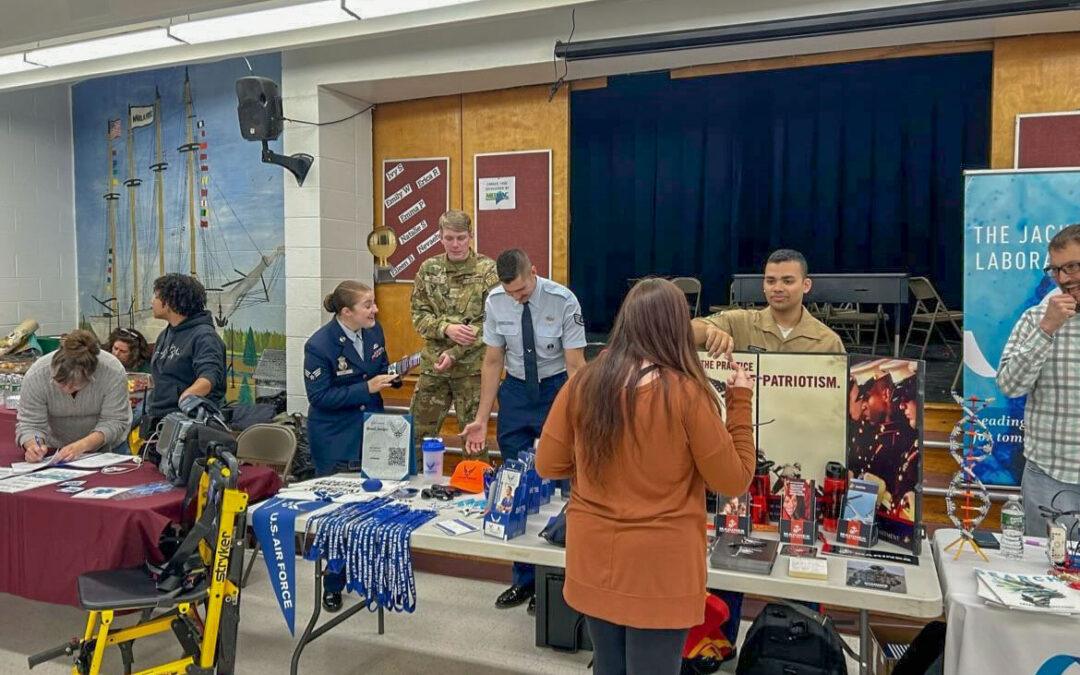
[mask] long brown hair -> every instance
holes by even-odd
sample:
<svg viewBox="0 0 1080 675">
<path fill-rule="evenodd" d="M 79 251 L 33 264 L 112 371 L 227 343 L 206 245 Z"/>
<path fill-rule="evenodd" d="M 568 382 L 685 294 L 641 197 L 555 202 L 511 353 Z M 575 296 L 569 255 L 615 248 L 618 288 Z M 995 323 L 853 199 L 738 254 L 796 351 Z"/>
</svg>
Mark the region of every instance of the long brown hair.
<svg viewBox="0 0 1080 675">
<path fill-rule="evenodd" d="M 51 363 L 53 380 L 60 384 L 83 385 L 87 384 L 95 371 L 98 364 L 98 354 L 100 349 L 95 335 L 88 330 L 75 330 L 64 337 L 57 352 L 53 355 Z"/>
<path fill-rule="evenodd" d="M 647 361 L 659 367 L 657 373 L 668 418 L 672 416 L 669 391 L 673 382 L 688 378 L 697 384 L 702 396 L 707 396 L 720 415 L 720 402 L 708 381 L 696 353 L 687 301 L 682 291 L 669 281 L 657 278 L 648 278 L 637 283 L 627 295 L 619 311 L 604 352 L 588 364 L 571 380 L 570 401 L 572 423 L 584 450 L 584 470 L 594 480 L 600 480 L 604 469 L 612 458 L 625 433 L 625 422 L 632 419 L 638 385 L 643 376 L 642 362 Z"/>
<path fill-rule="evenodd" d="M 136 370 L 151 360 L 152 351 L 144 336 L 136 329 L 120 327 L 113 330 L 109 335 L 104 345 L 104 349 L 111 352 L 113 345 L 118 341 L 128 345 L 132 359 L 130 364 L 125 364 L 129 370 Z"/>
</svg>

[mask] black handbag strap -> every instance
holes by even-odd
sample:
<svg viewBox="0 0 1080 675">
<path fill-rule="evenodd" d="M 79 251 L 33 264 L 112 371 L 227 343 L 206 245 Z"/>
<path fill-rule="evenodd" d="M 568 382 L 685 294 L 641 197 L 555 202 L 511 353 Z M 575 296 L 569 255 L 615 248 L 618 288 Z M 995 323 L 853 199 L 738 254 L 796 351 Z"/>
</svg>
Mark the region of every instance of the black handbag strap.
<svg viewBox="0 0 1080 675">
<path fill-rule="evenodd" d="M 784 599 L 776 599 L 777 602 L 795 611 L 795 612 L 817 624 L 821 625 L 826 632 L 834 636 L 842 648 L 844 652 L 861 664 L 862 660 L 860 654 L 856 653 L 847 643 L 838 632 L 832 619 L 825 614 L 812 611 L 803 605 Z M 871 664 L 863 664 L 869 668 Z"/>
</svg>

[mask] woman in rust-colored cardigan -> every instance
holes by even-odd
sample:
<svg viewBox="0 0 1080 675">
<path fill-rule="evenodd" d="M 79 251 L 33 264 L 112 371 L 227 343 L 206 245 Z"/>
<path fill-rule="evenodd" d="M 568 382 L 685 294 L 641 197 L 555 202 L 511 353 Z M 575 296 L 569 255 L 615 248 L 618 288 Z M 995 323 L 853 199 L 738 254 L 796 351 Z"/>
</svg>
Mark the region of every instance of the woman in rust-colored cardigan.
<svg viewBox="0 0 1080 675">
<path fill-rule="evenodd" d="M 706 577 L 705 488 L 733 496 L 747 491 L 757 457 L 752 435 L 750 378 L 740 368 L 729 384 L 727 428 L 721 417 L 720 403 L 696 356 L 688 308 L 682 291 L 663 279 L 646 279 L 633 286 L 623 303 L 605 351 L 586 366 L 559 393 L 547 417 L 538 448 L 537 469 L 545 478 L 574 480 L 567 515 L 565 600 L 585 616 L 594 647 L 594 670 L 597 675 L 620 673 L 678 674 L 687 630 L 703 621 Z"/>
</svg>

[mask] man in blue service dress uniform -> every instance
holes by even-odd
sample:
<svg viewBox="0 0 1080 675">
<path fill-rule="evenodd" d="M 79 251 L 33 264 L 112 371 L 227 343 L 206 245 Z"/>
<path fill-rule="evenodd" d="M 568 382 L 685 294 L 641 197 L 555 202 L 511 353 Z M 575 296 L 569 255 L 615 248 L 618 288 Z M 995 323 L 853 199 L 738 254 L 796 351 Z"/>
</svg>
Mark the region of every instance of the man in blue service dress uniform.
<svg viewBox="0 0 1080 675">
<path fill-rule="evenodd" d="M 466 453 L 477 454 L 483 451 L 488 429 L 488 420 L 498 393 L 497 439 L 503 460 L 515 459 L 521 451 L 530 451 L 540 434 L 549 409 L 563 383 L 584 364 L 585 330 L 579 302 L 571 291 L 558 283 L 538 276 L 527 255 L 521 249 L 509 249 L 499 255 L 495 265 L 500 285 L 489 292 L 485 305 L 484 341 L 486 348 L 482 369 L 480 402 L 476 419 L 465 427 Z M 512 586 L 501 594 L 495 603 L 498 608 L 514 607 L 530 599 L 529 611 L 534 608 L 534 566 L 515 563 Z M 499 381 L 504 364 L 507 376 L 500 386 Z"/>
<path fill-rule="evenodd" d="M 389 362 L 382 328 L 376 321 L 377 308 L 371 288 L 357 281 L 345 281 L 323 300 L 324 309 L 335 316 L 311 336 L 305 345 L 304 377 L 309 406 L 308 435 L 312 459 L 319 477 L 345 471 L 358 472 L 361 467 L 364 413 L 383 411 L 382 390 L 389 386 L 400 386 L 400 379 L 387 373 Z M 326 580 L 322 604 L 329 611 L 337 611 L 342 605 L 341 592 L 344 586 L 344 575 L 328 575 Z"/>
</svg>

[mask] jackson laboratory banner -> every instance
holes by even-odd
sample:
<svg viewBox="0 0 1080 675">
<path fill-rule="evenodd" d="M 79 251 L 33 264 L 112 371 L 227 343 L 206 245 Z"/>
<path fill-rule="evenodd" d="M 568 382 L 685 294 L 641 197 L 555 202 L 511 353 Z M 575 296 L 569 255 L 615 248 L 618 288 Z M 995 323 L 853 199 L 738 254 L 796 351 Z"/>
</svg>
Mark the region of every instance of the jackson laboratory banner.
<svg viewBox="0 0 1080 675">
<path fill-rule="evenodd" d="M 1023 422 L 1025 397 L 1009 399 L 996 386 L 995 379 L 1003 348 L 1016 321 L 1027 308 L 1047 302 L 1050 296 L 1060 292 L 1055 283 L 1041 271 L 1047 263 L 1047 244 L 1059 229 L 1080 220 L 1080 170 L 1021 170 L 1017 171 L 972 171 L 965 174 L 964 211 L 965 245 L 964 324 L 964 396 L 994 400 L 981 414 L 994 437 L 993 455 L 975 466 L 980 479 L 988 485 L 1019 485 L 1023 467 Z"/>
</svg>

